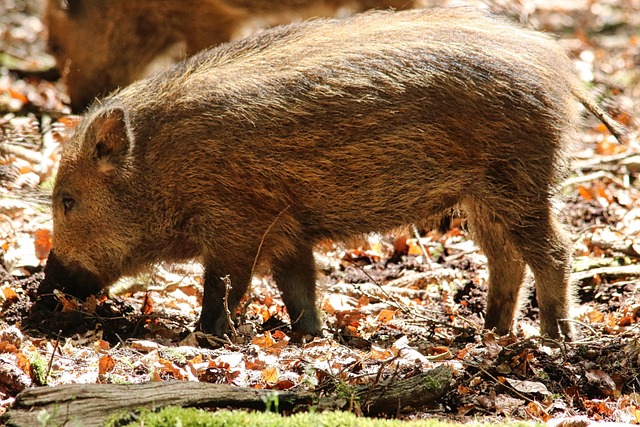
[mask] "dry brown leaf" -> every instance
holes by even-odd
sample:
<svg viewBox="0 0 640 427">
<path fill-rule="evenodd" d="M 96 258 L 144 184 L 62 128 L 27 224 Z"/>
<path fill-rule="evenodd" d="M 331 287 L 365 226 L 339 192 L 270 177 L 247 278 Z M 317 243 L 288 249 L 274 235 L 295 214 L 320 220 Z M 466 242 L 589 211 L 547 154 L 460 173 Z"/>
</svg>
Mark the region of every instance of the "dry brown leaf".
<svg viewBox="0 0 640 427">
<path fill-rule="evenodd" d="M 578 187 L 578 191 L 582 198 L 588 201 L 592 200 L 593 198 L 590 191 L 584 186 L 583 185 L 579 185 Z"/>
<path fill-rule="evenodd" d="M 101 340 L 97 340 L 94 345 L 94 348 L 99 351 L 106 351 L 110 350 L 110 343 L 106 341 L 99 339 Z"/>
<path fill-rule="evenodd" d="M 272 337 L 277 340 L 287 339 L 288 338 L 286 334 L 280 330 L 275 330 L 272 334 L 271 332 Z"/>
<path fill-rule="evenodd" d="M 279 374 L 278 373 L 277 369 L 274 367 L 268 367 L 261 372 L 261 380 L 265 383 L 272 386 L 278 383 Z"/>
<path fill-rule="evenodd" d="M 519 380 L 511 378 L 506 378 L 506 382 L 512 387 L 518 391 L 524 393 L 533 393 L 543 395 L 549 395 L 550 393 L 545 385 L 540 382 L 533 381 Z"/>
<path fill-rule="evenodd" d="M 159 346 L 157 342 L 146 340 L 136 340 L 131 342 L 130 347 L 133 349 L 143 352 L 148 353 L 155 350 L 158 350 Z"/>
<path fill-rule="evenodd" d="M 382 309 L 379 313 L 377 317 L 377 320 L 382 323 L 386 323 L 394 319 L 396 314 L 396 310 L 386 309 Z"/>
<path fill-rule="evenodd" d="M 2 288 L 2 289 L 5 300 L 10 301 L 18 299 L 18 295 L 11 287 L 7 286 L 6 286 Z"/>
<path fill-rule="evenodd" d="M 538 419 L 544 422 L 546 422 L 551 418 L 549 414 L 539 402 L 533 401 L 526 405 L 525 410 L 531 417 Z"/>
<path fill-rule="evenodd" d="M 26 374 L 33 379 L 33 378 L 31 374 L 31 365 L 27 357 L 22 352 L 18 352 L 16 355 L 16 364 L 18 367 L 20 369 Z"/>
<path fill-rule="evenodd" d="M 9 342 L 3 341 L 1 342 L 0 343 L 0 353 L 14 353 L 18 352 L 18 348 L 13 344 Z"/>
<path fill-rule="evenodd" d="M 59 289 L 54 289 L 53 292 L 55 296 L 60 302 L 62 305 L 62 311 L 65 312 L 74 311 L 78 310 L 78 305 L 76 301 L 72 298 L 67 298 Z"/>
<path fill-rule="evenodd" d="M 369 299 L 366 295 L 362 295 L 358 300 L 358 302 L 356 308 L 361 308 L 366 306 L 370 304 L 370 300 Z"/>
<path fill-rule="evenodd" d="M 264 369 L 265 365 L 265 362 L 261 360 L 257 359 L 252 359 L 254 360 L 248 360 L 244 362 L 245 369 L 250 370 L 260 370 Z"/>
<path fill-rule="evenodd" d="M 141 313 L 144 315 L 150 315 L 153 311 L 154 301 L 150 294 L 151 293 L 147 293 L 144 298 L 143 301 L 141 308 Z"/>
<path fill-rule="evenodd" d="M 457 392 L 458 390 L 458 394 L 463 395 L 467 394 L 471 392 L 471 389 L 467 387 L 462 385 L 458 385 Z"/>
<path fill-rule="evenodd" d="M 275 387 L 276 389 L 280 390 L 284 390 L 289 389 L 295 386 L 295 383 L 290 380 L 286 379 L 284 380 L 278 381 Z"/>
<path fill-rule="evenodd" d="M 605 372 L 601 370 L 597 369 L 593 369 L 586 372 L 586 379 L 591 383 L 595 384 L 604 392 L 608 391 L 612 391 L 616 389 L 616 385 L 612 378 Z"/>
<path fill-rule="evenodd" d="M 183 372 L 181 368 L 177 366 L 172 362 L 166 359 L 160 358 L 157 363 L 157 364 L 163 372 L 170 374 L 179 380 L 183 380 L 185 378 L 186 372 Z"/>
<path fill-rule="evenodd" d="M 34 232 L 34 239 L 35 255 L 41 262 L 47 259 L 52 246 L 51 231 L 47 229 L 40 229 Z"/>
<path fill-rule="evenodd" d="M 257 336 L 252 339 L 252 344 L 259 346 L 259 347 L 264 349 L 269 348 L 273 346 L 275 342 L 270 332 L 266 331 L 264 335 L 260 336 L 260 335 Z"/>
<path fill-rule="evenodd" d="M 109 372 L 110 372 L 114 369 L 115 365 L 115 361 L 112 357 L 108 355 L 103 355 L 99 360 L 98 366 L 99 368 L 99 375 L 104 375 Z"/>
<path fill-rule="evenodd" d="M 373 345 L 369 353 L 370 357 L 375 360 L 384 360 L 388 359 L 393 356 L 392 350 L 383 348 Z"/>
<path fill-rule="evenodd" d="M 417 239 L 407 239 L 406 243 L 407 243 L 409 249 L 407 254 L 410 255 L 418 256 L 423 255 L 422 248 L 418 242 Z"/>
<path fill-rule="evenodd" d="M 162 380 L 157 370 L 154 370 L 149 373 L 149 380 L 152 382 L 162 382 Z"/>
</svg>

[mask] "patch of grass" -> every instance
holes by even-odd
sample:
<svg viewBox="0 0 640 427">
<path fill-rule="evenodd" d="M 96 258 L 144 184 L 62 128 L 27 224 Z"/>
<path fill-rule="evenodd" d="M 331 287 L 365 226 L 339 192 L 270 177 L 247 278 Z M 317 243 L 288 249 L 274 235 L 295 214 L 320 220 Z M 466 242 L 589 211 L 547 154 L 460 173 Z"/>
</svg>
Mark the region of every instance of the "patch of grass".
<svg viewBox="0 0 640 427">
<path fill-rule="evenodd" d="M 210 412 L 193 408 L 167 407 L 157 412 L 143 410 L 134 420 L 121 418 L 109 420 L 105 426 L 112 427 L 138 427 L 142 425 L 146 427 L 164 427 L 168 426 L 197 427 L 211 426 L 238 427 L 250 426 L 257 427 L 307 427 L 311 426 L 324 427 L 443 427 L 461 425 L 437 420 L 425 420 L 409 421 L 360 418 L 351 413 L 344 412 L 300 413 L 289 416 L 284 416 L 273 413 L 266 413 L 234 411 L 226 411 Z M 500 424 L 490 424 L 514 427 L 533 427 L 535 423 L 517 422 Z M 477 422 L 476 426 L 483 425 Z"/>
</svg>

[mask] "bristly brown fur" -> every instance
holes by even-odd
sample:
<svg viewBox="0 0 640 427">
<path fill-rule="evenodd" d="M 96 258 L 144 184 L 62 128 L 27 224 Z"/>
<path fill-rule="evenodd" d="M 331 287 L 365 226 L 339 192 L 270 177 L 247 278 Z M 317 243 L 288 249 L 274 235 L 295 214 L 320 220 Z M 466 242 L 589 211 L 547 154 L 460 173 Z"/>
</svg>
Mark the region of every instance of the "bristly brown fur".
<svg viewBox="0 0 640 427">
<path fill-rule="evenodd" d="M 320 17 L 329 17 L 348 11 L 353 13 L 371 9 L 404 9 L 413 7 L 416 0 L 167 0 L 75 0 L 69 3 L 62 0 L 48 0 L 45 15 L 49 36 L 48 44 L 68 87 L 71 104 L 75 111 L 81 111 L 98 96 L 103 96 L 115 89 L 147 76 L 159 67 L 153 62 L 160 56 L 184 58 L 199 51 L 245 35 L 260 28 Z"/>
<path fill-rule="evenodd" d="M 455 207 L 463 211 L 476 240 L 487 256 L 490 276 L 486 326 L 505 334 L 512 328 L 526 264 L 532 269 L 536 281 L 542 332 L 552 337 L 574 337 L 568 318 L 572 298 L 569 284 L 570 246 L 552 210 L 551 199 L 557 183 L 567 172 L 567 150 L 577 123 L 576 81 L 568 58 L 551 38 L 471 8 L 442 8 L 391 13 L 375 12 L 344 19 L 320 20 L 280 27 L 199 54 L 153 78 L 137 82 L 93 106 L 65 147 L 54 191 L 54 253 L 71 277 L 80 271 L 106 286 L 123 274 L 133 274 L 153 262 L 199 258 L 206 267 L 204 300 L 200 328 L 219 335 L 226 331 L 221 277 L 229 275 L 233 288 L 228 301 L 233 312 L 246 290 L 258 248 L 262 241 L 258 268 L 270 268 L 292 319 L 300 319 L 293 329 L 318 335 L 323 327 L 315 303 L 314 244 L 324 238 L 340 239 L 357 234 L 428 221 Z M 105 162 L 114 166 L 108 173 L 101 171 Z"/>
</svg>

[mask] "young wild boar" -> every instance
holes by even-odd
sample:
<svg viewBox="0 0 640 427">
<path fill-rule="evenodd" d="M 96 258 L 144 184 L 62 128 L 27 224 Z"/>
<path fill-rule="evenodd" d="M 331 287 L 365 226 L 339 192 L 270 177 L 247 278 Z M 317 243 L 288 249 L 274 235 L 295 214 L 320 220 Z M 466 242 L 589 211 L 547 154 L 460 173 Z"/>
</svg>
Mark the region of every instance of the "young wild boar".
<svg viewBox="0 0 640 427">
<path fill-rule="evenodd" d="M 67 83 L 72 107 L 77 111 L 84 109 L 96 96 L 105 95 L 114 89 L 128 85 L 154 71 L 148 69 L 154 59 L 167 53 L 174 55 L 193 54 L 205 48 L 217 45 L 240 35 L 250 27 L 270 26 L 313 17 L 332 16 L 346 9 L 353 12 L 374 8 L 409 8 L 417 0 L 164 0 L 48 0 L 45 17 L 49 33 L 49 46 Z M 176 52 L 172 47 L 179 43 L 185 43 L 186 52 Z"/>
<path fill-rule="evenodd" d="M 221 335 L 228 329 L 223 303 L 226 288 L 221 278 L 228 275 L 233 286 L 228 299 L 233 313 L 250 282 L 255 256 L 259 272 L 270 266 L 296 331 L 319 335 L 323 326 L 316 305 L 313 245 L 321 239 L 340 239 L 361 233 L 387 230 L 413 223 L 425 225 L 454 206 L 465 212 L 476 241 L 488 258 L 489 292 L 485 326 L 503 334 L 512 328 L 526 264 L 532 269 L 537 287 L 542 332 L 554 338 L 574 336 L 568 319 L 571 297 L 569 282 L 570 246 L 551 207 L 554 188 L 567 169 L 566 150 L 577 122 L 576 98 L 584 100 L 565 54 L 550 38 L 471 8 L 444 8 L 398 12 L 374 12 L 344 19 L 320 20 L 280 27 L 200 53 L 153 78 L 141 80 L 93 105 L 65 146 L 53 194 L 53 251 L 49 280 L 60 284 L 70 293 L 82 296 L 108 286 L 122 275 L 133 275 L 154 262 L 199 259 L 205 264 L 204 297 L 199 329 Z"/>
</svg>

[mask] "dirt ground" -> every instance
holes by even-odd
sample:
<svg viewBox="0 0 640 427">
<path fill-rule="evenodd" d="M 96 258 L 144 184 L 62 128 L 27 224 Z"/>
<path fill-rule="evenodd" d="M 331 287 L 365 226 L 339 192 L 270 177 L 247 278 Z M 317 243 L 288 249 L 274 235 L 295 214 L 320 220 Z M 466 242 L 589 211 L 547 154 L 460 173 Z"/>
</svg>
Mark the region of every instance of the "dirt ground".
<svg viewBox="0 0 640 427">
<path fill-rule="evenodd" d="M 573 416 L 640 424 L 640 282 L 640 182 L 640 159 L 636 117 L 640 117 L 640 5 L 637 0 L 570 1 L 508 0 L 489 2 L 487 6 L 557 35 L 572 57 L 580 76 L 599 103 L 631 131 L 627 140 L 619 144 L 594 118 L 586 115 L 576 146 L 571 177 L 562 185 L 558 208 L 574 240 L 575 324 L 581 338 L 573 343 L 546 342 L 537 336 L 538 312 L 534 290 L 524 301 L 515 334 L 503 337 L 482 330 L 487 288 L 486 259 L 469 238 L 463 218 L 454 218 L 447 232 L 422 230 L 385 236 L 373 235 L 348 244 L 327 242 L 317 248 L 316 257 L 325 275 L 319 286 L 327 327 L 324 337 L 300 344 L 290 342 L 287 316 L 279 296 L 269 277 L 256 277 L 244 304 L 237 335 L 221 341 L 190 333 L 197 318 L 202 291 L 201 268 L 198 264 L 160 265 L 144 276 L 120 281 L 106 294 L 81 302 L 57 294 L 56 307 L 34 304 L 50 245 L 49 194 L 63 142 L 78 121 L 66 106 L 65 88 L 45 51 L 46 29 L 41 22 L 39 1 L 4 0 L 0 7 L 0 377 L 0 414 L 6 410 L 20 391 L 38 385 L 164 381 L 172 379 L 224 383 L 247 387 L 282 389 L 306 388 L 320 395 L 334 391 L 340 383 L 351 387 L 393 376 L 404 378 L 445 363 L 455 372 L 452 392 L 429 408 L 399 408 L 393 416 L 407 419 L 431 417 L 493 421 L 500 418 L 546 421 Z"/>
</svg>

